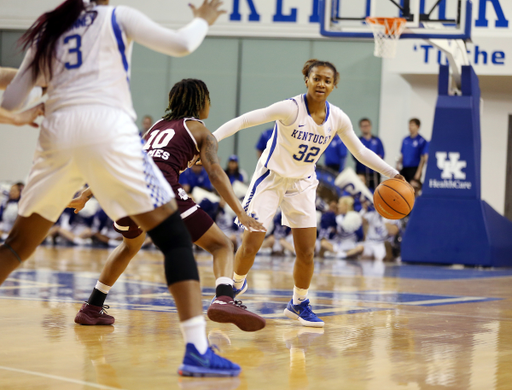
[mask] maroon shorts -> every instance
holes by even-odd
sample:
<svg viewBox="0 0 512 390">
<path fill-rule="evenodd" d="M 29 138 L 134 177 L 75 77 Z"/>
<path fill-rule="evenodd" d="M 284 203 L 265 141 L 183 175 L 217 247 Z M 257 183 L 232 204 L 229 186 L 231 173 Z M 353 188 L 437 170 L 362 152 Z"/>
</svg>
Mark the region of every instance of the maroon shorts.
<svg viewBox="0 0 512 390">
<path fill-rule="evenodd" d="M 125 217 L 120 219 L 114 223 L 114 229 L 124 237 L 129 239 L 133 239 L 141 235 L 144 232 L 137 225 L 130 217 Z"/>
<path fill-rule="evenodd" d="M 182 186 L 178 183 L 172 184 L 170 183 L 172 187 L 176 197 L 175 197 L 181 217 L 191 236 L 193 242 L 198 241 L 210 228 L 214 222 L 208 214 L 188 196 Z M 129 216 L 119 220 L 114 223 L 114 229 L 125 237 L 128 238 L 134 238 L 140 235 L 142 231 Z M 139 231 L 136 235 L 135 231 Z"/>
</svg>

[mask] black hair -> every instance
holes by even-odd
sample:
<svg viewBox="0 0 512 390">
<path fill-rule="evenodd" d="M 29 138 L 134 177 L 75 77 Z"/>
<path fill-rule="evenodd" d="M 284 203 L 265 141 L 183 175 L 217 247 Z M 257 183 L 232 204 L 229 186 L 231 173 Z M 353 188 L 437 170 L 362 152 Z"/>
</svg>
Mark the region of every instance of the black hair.
<svg viewBox="0 0 512 390">
<path fill-rule="evenodd" d="M 413 118 L 409 120 L 409 123 L 415 123 L 419 128 L 421 125 L 421 124 L 420 120 L 416 118 Z"/>
<path fill-rule="evenodd" d="M 366 121 L 370 123 L 370 125 L 372 124 L 371 120 L 365 117 L 366 118 L 361 118 L 359 121 L 359 125 L 360 127 L 361 123 Z"/>
<path fill-rule="evenodd" d="M 24 51 L 34 45 L 35 49 L 34 57 L 29 66 L 32 70 L 34 78 L 37 78 L 43 69 L 48 69 L 50 80 L 53 74 L 51 67 L 52 58 L 55 53 L 57 41 L 61 35 L 71 28 L 80 15 L 87 8 L 82 0 L 66 0 L 53 10 L 42 14 L 20 38 L 19 43 Z M 90 12 L 96 14 L 95 10 Z"/>
<path fill-rule="evenodd" d="M 322 61 L 315 59 L 310 59 L 304 64 L 302 72 L 305 81 L 308 78 L 310 73 L 313 68 L 320 66 L 328 67 L 333 71 L 334 75 L 334 80 L 333 82 L 334 86 L 337 86 L 339 79 L 340 76 L 338 72 L 333 64 L 327 61 Z"/>
<path fill-rule="evenodd" d="M 205 106 L 206 99 L 210 100 L 208 88 L 203 81 L 196 79 L 184 79 L 175 84 L 169 93 L 169 103 L 163 118 L 167 120 L 179 119 L 189 117 L 199 118 L 199 113 Z"/>
</svg>

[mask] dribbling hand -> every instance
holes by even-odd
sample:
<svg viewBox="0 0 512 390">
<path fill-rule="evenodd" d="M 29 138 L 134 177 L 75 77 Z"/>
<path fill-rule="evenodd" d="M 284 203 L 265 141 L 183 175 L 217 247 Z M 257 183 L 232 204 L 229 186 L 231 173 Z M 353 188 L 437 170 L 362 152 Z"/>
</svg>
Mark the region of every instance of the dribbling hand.
<svg viewBox="0 0 512 390">
<path fill-rule="evenodd" d="M 260 222 L 244 213 L 242 213 L 239 217 L 238 215 L 239 222 L 251 232 L 266 232 L 266 230 L 264 226 Z"/>
<path fill-rule="evenodd" d="M 401 180 L 406 181 L 404 177 L 405 176 L 403 176 L 399 174 L 398 174 L 393 177 L 396 179 L 397 179 Z"/>
<path fill-rule="evenodd" d="M 205 19 L 210 26 L 214 24 L 218 17 L 222 14 L 226 13 L 226 11 L 217 9 L 224 3 L 218 0 L 204 0 L 203 4 L 197 9 L 193 4 L 188 4 L 192 10 L 194 17 L 199 17 Z"/>
</svg>

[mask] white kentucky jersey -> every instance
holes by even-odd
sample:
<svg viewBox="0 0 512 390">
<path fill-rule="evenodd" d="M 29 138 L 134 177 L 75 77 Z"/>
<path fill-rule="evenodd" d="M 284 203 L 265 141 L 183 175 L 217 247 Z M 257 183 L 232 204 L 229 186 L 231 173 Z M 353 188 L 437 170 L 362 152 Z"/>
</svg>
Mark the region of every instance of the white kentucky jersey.
<svg viewBox="0 0 512 390">
<path fill-rule="evenodd" d="M 95 6 L 84 11 L 68 31 L 61 35 L 57 42 L 55 59 L 52 64 L 53 76 L 50 80 L 46 71 L 48 83 L 48 99 L 46 103 L 46 114 L 65 106 L 72 105 L 96 104 L 123 109 L 132 119 L 136 118 L 130 94 L 130 64 L 132 41 L 128 41 L 116 20 L 116 8 L 108 6 Z"/>
<path fill-rule="evenodd" d="M 315 165 L 339 129 L 351 126 L 348 116 L 339 108 L 326 101 L 326 117 L 322 124 L 318 125 L 310 115 L 305 94 L 290 98 L 298 105 L 298 114 L 294 123 L 286 125 L 276 120 L 272 134 L 263 153 L 260 158 L 259 163 L 281 176 L 289 178 L 307 178 L 315 172 Z"/>
</svg>

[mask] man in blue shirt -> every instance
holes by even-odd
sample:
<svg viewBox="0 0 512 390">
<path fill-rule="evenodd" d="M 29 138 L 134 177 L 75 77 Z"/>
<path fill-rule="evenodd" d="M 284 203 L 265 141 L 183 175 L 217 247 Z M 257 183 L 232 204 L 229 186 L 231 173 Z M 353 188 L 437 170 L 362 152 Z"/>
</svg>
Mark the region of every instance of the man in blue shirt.
<svg viewBox="0 0 512 390">
<path fill-rule="evenodd" d="M 213 190 L 210 180 L 206 171 L 201 165 L 193 165 L 191 168 L 187 169 L 182 173 L 181 173 L 179 178 L 179 182 L 183 187 L 189 195 L 196 186 L 212 192 L 212 188 Z"/>
<path fill-rule="evenodd" d="M 362 135 L 359 137 L 364 146 L 371 150 L 383 159 L 385 154 L 383 145 L 380 139 L 372 134 L 372 122 L 367 118 L 362 118 L 359 122 L 359 126 Z M 374 190 L 380 182 L 381 178 L 380 174 L 361 163 L 357 159 L 355 160 L 356 166 L 356 173 L 358 174 L 369 189 Z"/>
<path fill-rule="evenodd" d="M 401 149 L 401 156 L 397 165 L 397 169 L 399 169 L 401 164 L 402 168 L 399 173 L 409 182 L 414 179 L 421 182 L 422 172 L 428 158 L 428 142 L 419 133 L 421 123 L 419 119 L 413 117 L 409 122 L 409 128 L 410 136 L 404 138 Z"/>
<path fill-rule="evenodd" d="M 265 130 L 261 133 L 260 137 L 256 145 L 258 159 L 260 157 L 262 153 L 265 149 L 268 141 L 271 137 L 273 130 L 273 128 L 268 128 L 270 129 Z"/>
<path fill-rule="evenodd" d="M 339 137 L 335 136 L 331 142 L 324 152 L 325 164 L 327 167 L 337 172 L 341 172 L 344 168 L 346 156 L 347 156 L 348 152 L 347 148 L 344 144 Z"/>
</svg>

